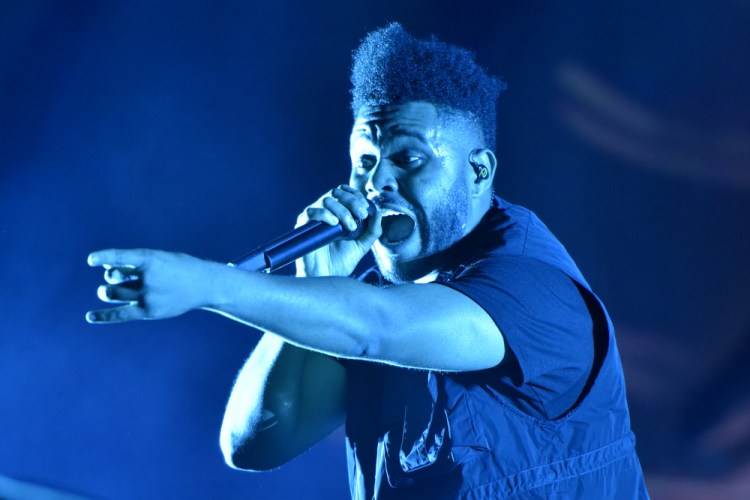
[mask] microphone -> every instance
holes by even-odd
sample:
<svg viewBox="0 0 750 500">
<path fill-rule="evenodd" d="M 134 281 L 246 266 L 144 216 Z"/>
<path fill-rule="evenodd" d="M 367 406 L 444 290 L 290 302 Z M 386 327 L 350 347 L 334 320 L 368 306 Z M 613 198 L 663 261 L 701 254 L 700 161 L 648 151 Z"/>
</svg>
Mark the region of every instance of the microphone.
<svg viewBox="0 0 750 500">
<path fill-rule="evenodd" d="M 368 200 L 368 217 L 361 219 L 355 219 L 357 226 L 352 232 L 345 228 L 341 224 L 333 226 L 321 221 L 311 221 L 279 237 L 236 260 L 229 263 L 230 266 L 249 271 L 274 271 L 315 250 L 340 239 L 353 240 L 359 238 L 364 231 L 367 219 L 375 214 L 376 208 L 372 200 Z"/>
</svg>

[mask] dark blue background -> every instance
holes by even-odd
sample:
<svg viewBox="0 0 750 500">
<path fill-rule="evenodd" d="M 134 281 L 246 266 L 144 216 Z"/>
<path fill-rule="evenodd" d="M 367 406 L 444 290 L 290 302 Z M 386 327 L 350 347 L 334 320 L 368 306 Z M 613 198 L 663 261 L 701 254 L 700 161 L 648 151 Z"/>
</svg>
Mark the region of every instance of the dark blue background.
<svg viewBox="0 0 750 500">
<path fill-rule="evenodd" d="M 510 83 L 499 107 L 497 192 L 536 211 L 565 244 L 608 307 L 618 328 L 639 450 L 653 498 L 737 498 L 750 493 L 750 264 L 750 3 L 741 0 L 713 2 L 542 2 L 416 1 L 350 2 L 170 1 L 153 2 L 2 2 L 0 11 L 0 474 L 100 498 L 339 498 L 348 494 L 341 431 L 282 469 L 266 474 L 241 473 L 225 467 L 218 446 L 218 430 L 233 377 L 259 337 L 257 332 L 210 313 L 194 312 L 173 320 L 98 327 L 84 323 L 85 310 L 99 307 L 94 293 L 102 274 L 84 264 L 88 251 L 108 247 L 150 247 L 182 251 L 214 260 L 229 260 L 291 227 L 302 208 L 348 176 L 349 70 L 351 52 L 367 32 L 397 19 L 417 36 L 431 35 L 475 50 L 481 64 Z"/>
</svg>

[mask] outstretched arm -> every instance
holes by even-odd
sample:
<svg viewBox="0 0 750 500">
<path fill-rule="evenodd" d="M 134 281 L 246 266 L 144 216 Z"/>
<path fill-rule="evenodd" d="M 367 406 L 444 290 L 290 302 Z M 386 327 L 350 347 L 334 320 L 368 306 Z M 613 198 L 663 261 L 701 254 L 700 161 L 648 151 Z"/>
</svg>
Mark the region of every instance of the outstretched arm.
<svg viewBox="0 0 750 500">
<path fill-rule="evenodd" d="M 315 351 L 340 357 L 380 361 L 400 366 L 447 371 L 464 371 L 488 368 L 500 362 L 504 353 L 503 338 L 487 312 L 460 292 L 435 284 L 408 284 L 380 288 L 342 277 L 298 278 L 241 271 L 218 263 L 205 261 L 183 254 L 140 249 L 135 250 L 104 250 L 90 254 L 89 264 L 106 266 L 108 284 L 100 288 L 100 297 L 107 301 L 133 301 L 118 307 L 88 313 L 87 319 L 94 323 L 167 318 L 195 309 L 208 309 L 268 332 L 273 332 L 293 344 Z M 123 274 L 140 276 L 138 280 L 117 283 Z"/>
</svg>

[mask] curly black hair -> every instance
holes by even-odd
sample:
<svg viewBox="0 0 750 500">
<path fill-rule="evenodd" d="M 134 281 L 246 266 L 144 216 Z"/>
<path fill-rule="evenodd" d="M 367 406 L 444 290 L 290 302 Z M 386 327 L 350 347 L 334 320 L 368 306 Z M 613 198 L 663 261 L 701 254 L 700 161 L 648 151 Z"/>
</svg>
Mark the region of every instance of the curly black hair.
<svg viewBox="0 0 750 500">
<path fill-rule="evenodd" d="M 414 101 L 424 101 L 456 111 L 468 112 L 479 121 L 487 147 L 495 148 L 496 116 L 496 102 L 501 92 L 506 89 L 506 84 L 498 78 L 489 75 L 475 62 L 473 53 L 465 49 L 442 42 L 433 37 L 429 39 L 417 39 L 408 34 L 399 23 L 394 22 L 385 27 L 368 34 L 354 53 L 351 80 L 353 86 L 351 107 L 355 117 L 363 105 L 397 104 Z"/>
</svg>

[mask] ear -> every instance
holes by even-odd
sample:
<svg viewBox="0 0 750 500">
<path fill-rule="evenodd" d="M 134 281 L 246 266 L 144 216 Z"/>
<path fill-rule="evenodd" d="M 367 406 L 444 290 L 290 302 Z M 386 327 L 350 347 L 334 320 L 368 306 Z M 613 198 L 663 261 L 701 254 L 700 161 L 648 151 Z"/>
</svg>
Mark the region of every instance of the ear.
<svg viewBox="0 0 750 500">
<path fill-rule="evenodd" d="M 475 196 L 480 196 L 488 190 L 492 190 L 493 181 L 497 165 L 497 158 L 491 150 L 485 148 L 483 149 L 474 149 L 469 155 L 468 160 L 473 169 L 475 176 L 472 188 L 472 194 Z"/>
</svg>

